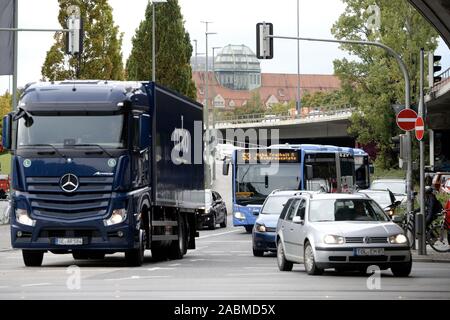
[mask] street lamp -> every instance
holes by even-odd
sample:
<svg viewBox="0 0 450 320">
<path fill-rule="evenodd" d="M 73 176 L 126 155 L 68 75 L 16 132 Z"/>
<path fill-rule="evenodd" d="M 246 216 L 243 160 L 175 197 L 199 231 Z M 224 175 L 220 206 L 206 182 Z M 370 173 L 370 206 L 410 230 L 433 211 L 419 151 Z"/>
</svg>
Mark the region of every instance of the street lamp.
<svg viewBox="0 0 450 320">
<path fill-rule="evenodd" d="M 301 101 L 300 80 L 300 40 L 298 40 L 297 43 L 297 101 L 296 106 L 297 112 L 301 114 Z M 299 0 L 297 0 L 297 38 L 301 37 L 300 36 L 300 15 L 299 11 L 300 7 Z"/>
<path fill-rule="evenodd" d="M 168 1 L 166 0 L 150 0 L 152 5 L 152 13 L 153 11 L 152 18 L 152 81 L 156 83 L 156 61 L 155 42 L 155 33 L 156 35 L 155 28 L 156 30 L 155 21 L 156 21 L 155 16 L 156 16 L 155 5 L 157 3 L 165 3 Z"/>
<path fill-rule="evenodd" d="M 204 119 L 206 134 L 207 139 L 210 140 L 209 119 L 209 94 L 208 90 L 209 84 L 208 74 L 209 72 L 208 49 L 208 36 L 216 34 L 218 33 L 210 32 L 208 30 L 208 25 L 213 22 L 207 21 L 201 21 L 201 23 L 204 23 L 206 28 L 205 34 L 206 42 L 206 52 L 205 75 L 205 98 L 204 115 Z M 210 141 L 207 141 L 206 148 L 207 160 L 207 164 L 205 167 L 205 184 L 208 189 L 211 185 L 209 162 L 210 151 L 209 148 Z"/>
<path fill-rule="evenodd" d="M 214 47 L 212 48 L 213 52 L 213 67 L 212 69 L 214 74 L 215 72 L 215 50 L 221 49 L 223 47 Z"/>
</svg>

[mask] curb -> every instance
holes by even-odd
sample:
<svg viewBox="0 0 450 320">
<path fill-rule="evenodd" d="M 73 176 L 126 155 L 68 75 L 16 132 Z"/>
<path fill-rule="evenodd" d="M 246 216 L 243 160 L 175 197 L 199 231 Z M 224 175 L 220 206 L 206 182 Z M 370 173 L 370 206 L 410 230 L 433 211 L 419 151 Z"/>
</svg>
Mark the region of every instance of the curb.
<svg viewBox="0 0 450 320">
<path fill-rule="evenodd" d="M 431 258 L 425 256 L 426 257 L 414 257 L 412 258 L 413 262 L 427 262 L 444 263 L 450 263 L 450 259 Z"/>
</svg>

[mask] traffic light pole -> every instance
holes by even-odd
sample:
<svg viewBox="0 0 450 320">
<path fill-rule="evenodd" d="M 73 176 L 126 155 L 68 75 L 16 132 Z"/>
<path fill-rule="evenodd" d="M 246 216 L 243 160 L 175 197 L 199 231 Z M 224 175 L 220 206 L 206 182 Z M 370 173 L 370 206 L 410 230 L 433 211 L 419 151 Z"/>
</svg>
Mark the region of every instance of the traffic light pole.
<svg viewBox="0 0 450 320">
<path fill-rule="evenodd" d="M 416 233 L 418 241 L 418 255 L 426 255 L 426 248 L 425 225 L 425 168 L 424 157 L 425 143 L 423 138 L 420 141 L 420 212 L 416 216 Z M 426 125 L 425 117 L 426 117 L 425 109 L 424 92 L 424 50 L 425 49 L 421 48 L 420 53 L 420 94 L 419 111 L 419 115 L 424 121 L 424 125 Z"/>
<path fill-rule="evenodd" d="M 405 85 L 405 108 L 410 110 L 410 80 L 409 73 L 406 66 L 404 62 L 398 53 L 388 46 L 378 42 L 351 40 L 321 39 L 317 38 L 289 37 L 269 35 L 268 34 L 267 38 L 278 39 L 307 41 L 332 43 L 349 44 L 372 46 L 378 47 L 383 49 L 396 59 L 399 65 L 404 77 Z M 407 211 L 409 212 L 413 210 L 413 200 L 412 191 L 413 187 L 412 182 L 412 172 L 411 139 L 411 132 L 406 132 L 407 140 L 407 152 L 408 156 L 407 163 L 407 173 L 406 177 L 407 183 Z"/>
</svg>

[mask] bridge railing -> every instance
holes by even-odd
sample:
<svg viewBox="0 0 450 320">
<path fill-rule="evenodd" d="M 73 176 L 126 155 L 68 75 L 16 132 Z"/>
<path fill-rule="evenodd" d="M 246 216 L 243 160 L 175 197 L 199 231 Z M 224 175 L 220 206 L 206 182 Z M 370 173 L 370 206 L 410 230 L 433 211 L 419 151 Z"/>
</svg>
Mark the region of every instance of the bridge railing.
<svg viewBox="0 0 450 320">
<path fill-rule="evenodd" d="M 440 81 L 434 85 L 433 86 L 431 89 L 431 92 L 435 92 L 439 90 L 445 85 L 450 82 L 450 68 L 448 68 L 440 74 L 438 75 L 441 77 L 441 81 Z"/>
<path fill-rule="evenodd" d="M 269 114 L 265 113 L 250 114 L 235 116 L 230 116 L 219 119 L 214 122 L 217 125 L 227 126 L 234 125 L 256 123 L 274 123 L 291 120 L 305 120 L 305 121 L 317 119 L 318 120 L 322 118 L 324 119 L 347 117 L 351 116 L 351 115 L 354 110 L 351 106 L 337 106 L 335 107 L 327 107 L 320 110 L 317 108 L 306 113 L 297 114 L 289 112 Z"/>
</svg>

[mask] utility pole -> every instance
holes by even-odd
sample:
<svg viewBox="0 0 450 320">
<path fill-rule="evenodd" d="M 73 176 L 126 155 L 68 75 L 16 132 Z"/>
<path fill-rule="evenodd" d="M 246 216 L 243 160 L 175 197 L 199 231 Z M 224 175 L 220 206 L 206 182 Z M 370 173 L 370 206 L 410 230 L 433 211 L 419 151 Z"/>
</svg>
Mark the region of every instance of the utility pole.
<svg viewBox="0 0 450 320">
<path fill-rule="evenodd" d="M 425 168 L 424 157 L 425 143 L 423 138 L 420 141 L 420 213 L 416 217 L 416 233 L 418 237 L 418 245 L 419 255 L 426 255 L 426 248 L 425 225 Z M 424 125 L 426 125 L 426 117 L 424 101 L 424 50 L 425 49 L 421 48 L 420 53 L 420 92 L 419 113 L 419 117 L 423 117 L 421 118 L 424 119 Z"/>
<path fill-rule="evenodd" d="M 300 80 L 300 40 L 297 40 L 297 98 L 296 109 L 298 114 L 301 114 L 301 101 Z M 300 6 L 299 1 L 301 0 L 297 0 L 297 38 L 301 37 L 300 36 Z"/>
<path fill-rule="evenodd" d="M 217 180 L 216 179 L 216 161 L 215 163 L 216 155 L 216 148 L 214 148 L 213 153 L 214 160 L 212 176 L 213 181 Z M 213 52 L 213 65 L 212 69 L 213 73 L 213 77 L 215 78 L 215 59 L 216 55 L 215 54 L 215 50 L 223 48 L 221 47 L 214 47 L 212 48 Z M 215 111 L 215 107 L 213 103 L 212 118 L 212 125 L 214 131 L 216 126 Z M 215 131 L 214 133 L 214 137 L 217 138 L 217 135 Z M 217 143 L 217 141 L 215 141 L 215 146 Z"/>
</svg>

